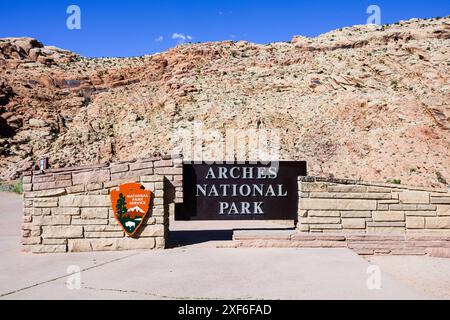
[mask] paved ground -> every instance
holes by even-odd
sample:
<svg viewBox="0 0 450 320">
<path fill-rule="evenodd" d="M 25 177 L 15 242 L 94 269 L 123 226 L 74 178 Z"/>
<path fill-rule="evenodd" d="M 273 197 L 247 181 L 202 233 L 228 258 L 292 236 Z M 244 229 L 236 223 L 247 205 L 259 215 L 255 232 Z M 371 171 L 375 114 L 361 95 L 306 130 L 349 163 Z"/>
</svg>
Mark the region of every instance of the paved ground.
<svg viewBox="0 0 450 320">
<path fill-rule="evenodd" d="M 21 197 L 9 194 L 0 194 L 0 299 L 189 299 L 231 299 L 404 299 L 433 298 L 444 289 L 438 285 L 440 280 L 448 281 L 448 272 L 439 274 L 440 268 L 449 267 L 443 264 L 424 265 L 434 271 L 428 278 L 411 282 L 406 272 L 400 281 L 397 274 L 408 257 L 399 257 L 399 261 L 391 264 L 381 276 L 382 290 L 369 290 L 366 283 L 369 276 L 367 272 L 368 262 L 347 249 L 215 249 L 216 242 L 208 242 L 208 235 L 215 235 L 214 241 L 228 241 L 231 226 L 208 224 L 177 223 L 172 226 L 178 231 L 173 235 L 174 239 L 194 244 L 163 251 L 113 252 L 37 255 L 19 253 L 21 209 Z M 77 275 L 68 275 L 67 268 L 71 266 L 78 266 L 81 270 L 81 289 L 68 289 L 67 282 L 75 284 Z M 424 258 L 417 258 L 415 268 L 426 275 L 427 271 L 422 269 Z M 423 286 L 424 282 L 433 284 L 433 290 Z M 383 268 L 390 265 L 376 261 Z M 182 231 L 189 227 L 194 230 Z"/>
<path fill-rule="evenodd" d="M 418 256 L 375 256 L 368 259 L 370 263 L 377 265 L 386 273 L 420 292 L 424 295 L 436 299 L 450 299 L 450 259 L 446 258 L 437 258 Z"/>
</svg>

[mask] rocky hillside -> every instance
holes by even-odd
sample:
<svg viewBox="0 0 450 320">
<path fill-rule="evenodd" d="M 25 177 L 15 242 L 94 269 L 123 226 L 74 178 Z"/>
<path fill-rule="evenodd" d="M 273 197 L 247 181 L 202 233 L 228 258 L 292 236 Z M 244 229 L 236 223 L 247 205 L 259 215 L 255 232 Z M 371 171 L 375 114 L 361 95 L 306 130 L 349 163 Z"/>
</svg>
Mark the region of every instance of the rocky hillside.
<svg viewBox="0 0 450 320">
<path fill-rule="evenodd" d="M 440 19 L 420 20 L 416 19 L 386 26 L 378 30 L 370 26 L 355 26 L 334 31 L 315 38 L 295 37 L 291 42 L 263 45 L 244 42 L 225 42 L 182 45 L 163 53 L 135 58 L 114 58 L 88 59 L 58 48 L 45 46 L 36 40 L 27 38 L 0 38 L 0 176 L 4 181 L 18 177 L 23 170 L 29 170 L 40 156 L 48 154 L 52 167 L 59 167 L 121 160 L 158 153 L 170 153 L 172 149 L 172 131 L 196 121 L 201 122 L 208 128 L 223 130 L 227 128 L 257 128 L 280 129 L 282 136 L 282 155 L 284 159 L 308 160 L 310 174 L 379 181 L 398 179 L 407 184 L 442 187 L 450 180 L 450 17 Z"/>
</svg>

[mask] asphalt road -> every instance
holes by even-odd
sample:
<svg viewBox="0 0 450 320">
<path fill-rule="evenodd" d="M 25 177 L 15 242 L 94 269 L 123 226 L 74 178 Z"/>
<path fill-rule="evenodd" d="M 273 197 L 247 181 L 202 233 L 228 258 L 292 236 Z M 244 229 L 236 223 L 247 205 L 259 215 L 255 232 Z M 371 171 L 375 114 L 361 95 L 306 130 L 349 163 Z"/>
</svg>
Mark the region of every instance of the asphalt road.
<svg viewBox="0 0 450 320">
<path fill-rule="evenodd" d="M 202 239 L 203 246 L 189 245 L 167 250 L 149 251 L 33 255 L 20 252 L 21 196 L 2 193 L 0 197 L 0 299 L 409 299 L 434 298 L 432 293 L 419 289 L 386 273 L 381 272 L 380 289 L 369 289 L 367 282 L 371 283 L 370 263 L 347 249 L 220 249 L 208 244 L 207 239 Z M 193 230 L 207 229 L 207 226 L 190 225 Z M 212 240 L 227 241 L 227 237 Z"/>
</svg>

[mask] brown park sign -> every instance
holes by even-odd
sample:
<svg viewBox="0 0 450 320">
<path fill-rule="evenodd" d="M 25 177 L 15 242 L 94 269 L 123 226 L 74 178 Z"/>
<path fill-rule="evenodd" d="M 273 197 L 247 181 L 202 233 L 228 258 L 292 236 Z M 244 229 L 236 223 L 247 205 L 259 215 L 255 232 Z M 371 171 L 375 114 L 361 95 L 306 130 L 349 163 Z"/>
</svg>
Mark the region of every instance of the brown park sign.
<svg viewBox="0 0 450 320">
<path fill-rule="evenodd" d="M 183 167 L 183 180 L 184 202 L 177 205 L 175 215 L 176 220 L 291 220 L 296 219 L 298 210 L 298 176 L 306 176 L 307 172 L 306 162 L 294 162 L 288 161 L 268 164 L 237 163 L 233 164 L 191 164 L 185 163 Z"/>
</svg>

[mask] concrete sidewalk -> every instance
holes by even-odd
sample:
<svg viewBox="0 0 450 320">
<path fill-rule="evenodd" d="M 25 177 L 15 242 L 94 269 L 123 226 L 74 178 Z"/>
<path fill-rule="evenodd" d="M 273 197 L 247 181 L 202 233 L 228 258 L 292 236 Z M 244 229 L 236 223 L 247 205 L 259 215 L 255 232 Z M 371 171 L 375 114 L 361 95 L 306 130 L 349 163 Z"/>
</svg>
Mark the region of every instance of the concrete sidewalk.
<svg viewBox="0 0 450 320">
<path fill-rule="evenodd" d="M 366 284 L 368 277 L 367 270 L 369 263 L 348 249 L 222 249 L 207 247 L 197 247 L 189 245 L 175 249 L 156 251 L 34 255 L 20 253 L 21 197 L 9 194 L 0 194 L 0 299 L 407 299 L 428 298 L 385 274 L 381 278 L 382 290 L 369 290 Z M 70 266 L 77 266 L 81 270 L 81 290 L 70 290 L 66 284 L 68 277 L 74 278 L 67 273 Z"/>
<path fill-rule="evenodd" d="M 9 262 L 7 268 L 1 267 L 0 272 L 8 275 L 8 279 L 2 278 L 1 294 L 4 299 L 161 299 L 414 299 L 423 297 L 385 275 L 381 277 L 382 290 L 369 290 L 366 284 L 368 263 L 352 252 L 345 249 L 223 249 L 208 248 L 190 249 L 179 248 L 174 250 L 135 253 L 89 254 L 75 254 L 39 257 L 17 257 Z M 66 285 L 67 278 L 66 268 L 70 265 L 79 265 L 83 270 L 81 274 L 82 289 L 78 290 L 69 290 Z M 21 264 L 20 270 L 14 267 Z"/>
</svg>

